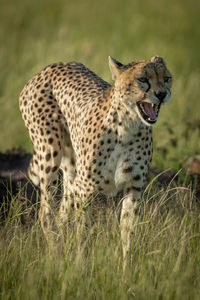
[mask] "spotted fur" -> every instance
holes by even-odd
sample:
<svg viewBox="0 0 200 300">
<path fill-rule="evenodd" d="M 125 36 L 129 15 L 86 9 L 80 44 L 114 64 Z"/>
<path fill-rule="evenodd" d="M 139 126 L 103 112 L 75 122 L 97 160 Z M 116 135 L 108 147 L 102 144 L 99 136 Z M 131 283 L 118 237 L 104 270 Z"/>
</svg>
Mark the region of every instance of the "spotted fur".
<svg viewBox="0 0 200 300">
<path fill-rule="evenodd" d="M 109 64 L 114 82 L 113 86 L 107 83 L 83 65 L 75 62 L 51 64 L 44 69 L 27 83 L 20 95 L 20 109 L 34 147 L 34 152 L 28 175 L 36 186 L 40 184 L 41 192 L 41 198 L 40 217 L 43 230 L 48 239 L 49 232 L 55 230 L 55 224 L 51 204 L 52 194 L 56 185 L 59 167 L 63 171 L 64 179 L 64 194 L 60 208 L 60 219 L 64 221 L 70 208 L 80 209 L 85 201 L 95 194 L 101 193 L 108 194 L 123 190 L 124 195 L 121 214 L 121 229 L 124 255 L 128 252 L 130 241 L 130 233 L 137 215 L 139 203 L 144 186 L 152 156 L 152 125 L 156 122 L 161 104 L 168 101 L 170 97 L 171 76 L 166 67 L 164 60 L 160 57 L 154 57 L 148 61 L 139 61 L 125 65 L 109 57 Z"/>
</svg>

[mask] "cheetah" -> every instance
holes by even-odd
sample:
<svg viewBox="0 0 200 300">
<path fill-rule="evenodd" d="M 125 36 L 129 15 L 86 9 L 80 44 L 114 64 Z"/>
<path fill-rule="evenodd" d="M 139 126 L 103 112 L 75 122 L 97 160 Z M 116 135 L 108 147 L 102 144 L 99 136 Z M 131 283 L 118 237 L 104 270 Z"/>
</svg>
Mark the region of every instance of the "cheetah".
<svg viewBox="0 0 200 300">
<path fill-rule="evenodd" d="M 41 194 L 41 202 L 39 215 L 43 231 L 47 239 L 56 229 L 54 214 L 51 207 L 52 201 L 52 194 L 57 184 L 58 170 L 63 169 L 63 195 L 60 206 L 59 213 L 60 219 L 66 221 L 69 210 L 79 211 L 87 200 L 99 193 L 107 195 L 123 191 L 122 205 L 120 217 L 121 236 L 124 256 L 128 253 L 134 225 L 138 217 L 139 206 L 152 156 L 152 127 L 157 121 L 161 106 L 170 100 L 172 77 L 166 66 L 164 59 L 158 56 L 154 56 L 149 60 L 139 60 L 125 65 L 109 56 L 109 66 L 114 84 L 110 85 L 82 64 L 75 62 L 53 64 L 46 67 L 26 84 L 20 95 L 20 108 L 25 125 L 28 129 L 34 149 L 33 156 L 29 169 L 29 177 L 36 186 L 40 184 Z"/>
</svg>

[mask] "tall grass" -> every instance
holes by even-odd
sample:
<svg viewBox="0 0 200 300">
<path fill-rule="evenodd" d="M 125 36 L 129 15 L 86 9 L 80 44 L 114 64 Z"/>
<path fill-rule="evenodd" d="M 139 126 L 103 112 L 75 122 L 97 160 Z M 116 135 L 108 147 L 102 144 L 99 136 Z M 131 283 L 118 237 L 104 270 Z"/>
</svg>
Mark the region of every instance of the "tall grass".
<svg viewBox="0 0 200 300">
<path fill-rule="evenodd" d="M 200 207 L 190 189 L 185 187 L 170 186 L 165 189 L 159 189 L 152 185 L 146 193 L 142 203 L 139 220 L 137 224 L 131 250 L 131 257 L 124 274 L 122 268 L 123 264 L 118 217 L 118 204 L 113 208 L 111 204 L 102 204 L 102 210 L 98 208 L 99 213 L 95 216 L 95 222 L 87 231 L 83 229 L 77 233 L 76 224 L 72 224 L 65 234 L 65 241 L 55 244 L 53 248 L 49 248 L 45 241 L 37 218 L 30 223 L 30 210 L 34 208 L 27 205 L 23 213 L 26 218 L 25 226 L 20 223 L 20 197 L 15 199 L 11 204 L 9 216 L 0 231 L 0 299 L 116 299 L 189 299 L 197 300 L 200 296 L 200 258 L 199 254 L 200 246 L 200 221 L 199 217 Z"/>
</svg>

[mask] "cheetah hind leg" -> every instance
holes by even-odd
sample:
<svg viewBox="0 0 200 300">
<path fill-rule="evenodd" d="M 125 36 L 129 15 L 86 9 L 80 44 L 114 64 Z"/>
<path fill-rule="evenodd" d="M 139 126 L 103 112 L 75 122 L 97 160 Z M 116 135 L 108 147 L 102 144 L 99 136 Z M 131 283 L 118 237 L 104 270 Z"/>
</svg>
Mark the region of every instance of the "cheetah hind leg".
<svg viewBox="0 0 200 300">
<path fill-rule="evenodd" d="M 51 154 L 52 159 L 47 163 L 45 159 L 41 160 L 40 177 L 41 201 L 39 215 L 40 220 L 43 231 L 49 245 L 54 245 L 54 242 L 58 240 L 59 236 L 59 231 L 56 222 L 54 211 L 55 207 L 54 206 L 57 189 L 58 177 L 58 171 L 60 163 L 60 154 L 55 157 Z M 53 153 L 53 149 L 49 149 L 49 152 L 45 155 L 47 158 L 48 153 L 52 153 Z M 59 152 L 58 149 L 55 151 Z"/>
<path fill-rule="evenodd" d="M 38 186 L 40 182 L 39 171 L 38 160 L 39 162 L 37 155 L 35 151 L 34 150 L 33 156 L 30 163 L 28 170 L 28 176 L 35 186 Z"/>
<path fill-rule="evenodd" d="M 40 186 L 41 193 L 41 197 L 39 215 L 40 220 L 43 231 L 48 243 L 51 244 L 56 239 L 54 238 L 58 232 L 56 224 L 54 219 L 53 212 L 51 206 L 52 198 L 55 193 L 57 181 L 57 172 L 50 171 L 48 175 L 44 174 L 45 164 L 46 164 L 45 159 L 39 160 L 38 156 L 35 150 L 28 170 L 28 176 L 35 186 Z M 58 158 L 58 162 L 54 162 L 54 167 L 59 165 L 59 156 Z M 51 170 L 54 168 L 49 168 Z"/>
<path fill-rule="evenodd" d="M 66 224 L 69 220 L 70 215 L 72 211 L 74 208 L 73 185 L 76 174 L 75 169 L 75 156 L 73 148 L 71 142 L 69 134 L 68 135 L 65 131 L 64 139 L 64 143 L 62 156 L 60 168 L 62 169 L 63 173 L 63 195 L 60 206 L 59 215 L 59 222 L 61 226 Z"/>
<path fill-rule="evenodd" d="M 84 229 L 85 225 L 89 225 L 88 218 L 85 213 L 85 209 L 83 207 L 85 202 L 83 198 L 78 196 L 78 192 L 80 192 L 79 187 L 78 189 L 76 183 L 77 177 L 75 167 L 76 162 L 75 155 L 71 142 L 69 134 L 66 134 L 65 137 L 63 151 L 60 168 L 62 169 L 63 173 L 63 195 L 60 206 L 59 215 L 59 225 L 61 232 L 65 234 L 65 231 L 68 227 L 68 225 L 76 224 L 77 232 L 83 231 L 79 229 Z M 74 190 L 76 186 L 76 191 Z"/>
</svg>

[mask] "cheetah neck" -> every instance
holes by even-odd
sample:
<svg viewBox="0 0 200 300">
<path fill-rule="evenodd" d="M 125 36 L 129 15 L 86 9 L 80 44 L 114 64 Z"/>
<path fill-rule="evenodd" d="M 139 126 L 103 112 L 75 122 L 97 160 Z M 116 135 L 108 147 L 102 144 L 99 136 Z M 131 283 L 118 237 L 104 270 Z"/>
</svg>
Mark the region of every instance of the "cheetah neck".
<svg viewBox="0 0 200 300">
<path fill-rule="evenodd" d="M 140 128 L 145 126 L 142 122 L 140 118 L 138 116 L 137 112 L 133 110 L 132 111 L 128 110 L 126 106 L 122 103 L 117 95 L 116 95 L 114 87 L 113 86 L 110 90 L 110 108 L 107 117 L 108 121 L 111 119 L 115 125 L 116 129 L 117 129 L 119 134 L 124 136 L 125 140 L 127 135 L 128 136 L 133 135 L 133 133 L 136 135 L 140 129 Z"/>
</svg>

